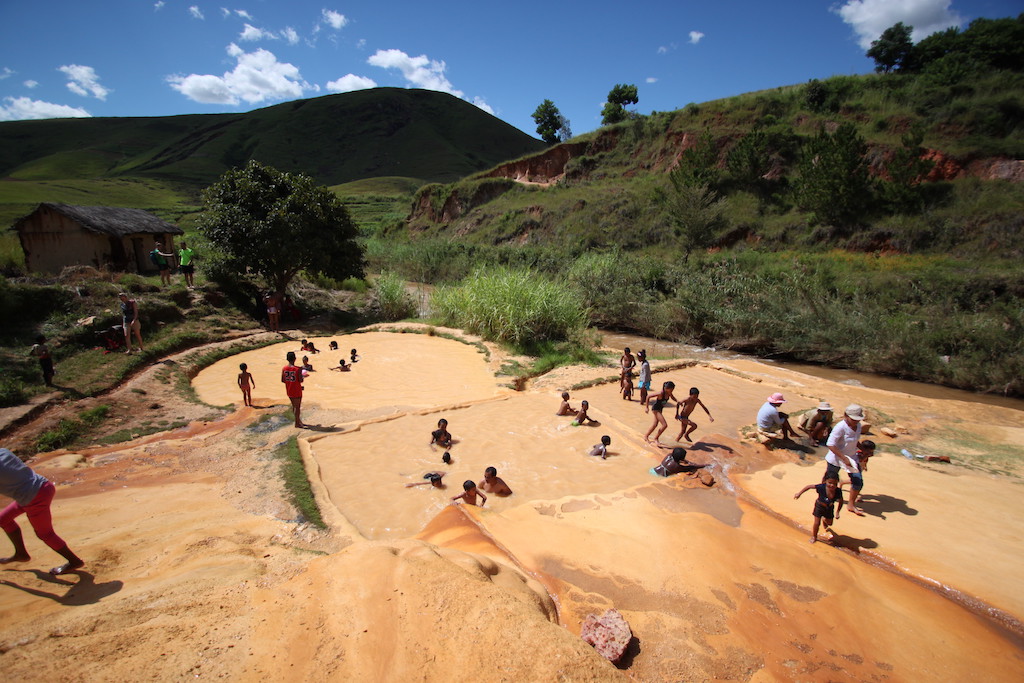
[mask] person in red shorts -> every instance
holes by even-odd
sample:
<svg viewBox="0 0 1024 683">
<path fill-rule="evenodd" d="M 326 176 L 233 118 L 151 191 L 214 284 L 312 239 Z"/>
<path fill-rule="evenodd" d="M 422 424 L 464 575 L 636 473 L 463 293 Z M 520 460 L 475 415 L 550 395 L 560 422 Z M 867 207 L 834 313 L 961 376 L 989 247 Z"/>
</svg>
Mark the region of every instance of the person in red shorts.
<svg viewBox="0 0 1024 683">
<path fill-rule="evenodd" d="M 303 385 L 303 377 L 302 368 L 296 365 L 296 354 L 293 352 L 288 352 L 286 356 L 287 364 L 282 371 L 281 381 L 285 384 L 287 396 L 289 397 L 293 409 L 294 417 L 294 426 L 297 428 L 304 428 L 301 418 L 301 408 Z"/>
<path fill-rule="evenodd" d="M 50 569 L 51 575 L 59 575 L 79 569 L 85 564 L 53 530 L 50 506 L 55 493 L 55 486 L 44 477 L 36 473 L 6 448 L 0 448 L 0 495 L 10 497 L 13 501 L 0 512 L 0 527 L 4 530 L 14 546 L 14 555 L 0 559 L 0 565 L 31 560 L 20 528 L 14 520 L 18 515 L 25 513 L 37 536 L 48 546 L 67 560 L 66 564 Z"/>
</svg>

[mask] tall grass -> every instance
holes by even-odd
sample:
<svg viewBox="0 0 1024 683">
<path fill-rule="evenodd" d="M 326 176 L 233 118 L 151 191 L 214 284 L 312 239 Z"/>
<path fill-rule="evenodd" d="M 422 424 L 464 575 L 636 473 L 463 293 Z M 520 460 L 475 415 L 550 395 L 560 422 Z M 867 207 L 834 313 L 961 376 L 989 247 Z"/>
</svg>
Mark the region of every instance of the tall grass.
<svg viewBox="0 0 1024 683">
<path fill-rule="evenodd" d="M 375 306 L 380 319 L 386 321 L 394 321 L 417 316 L 416 303 L 406 289 L 404 281 L 394 272 L 388 271 L 382 273 L 375 283 Z"/>
<path fill-rule="evenodd" d="M 458 326 L 490 340 L 508 344 L 519 349 L 529 349 L 547 341 L 567 340 L 588 324 L 588 312 L 581 297 L 575 289 L 556 282 L 531 270 L 517 270 L 502 268 L 496 270 L 478 271 L 458 285 L 441 287 L 435 290 L 432 300 L 433 311 L 445 324 Z"/>
</svg>

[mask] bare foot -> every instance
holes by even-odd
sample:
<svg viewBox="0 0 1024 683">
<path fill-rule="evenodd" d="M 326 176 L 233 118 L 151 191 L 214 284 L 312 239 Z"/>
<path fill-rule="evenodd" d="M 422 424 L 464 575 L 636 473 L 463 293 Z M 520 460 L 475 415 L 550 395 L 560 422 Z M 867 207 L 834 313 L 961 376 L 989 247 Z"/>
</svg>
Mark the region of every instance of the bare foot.
<svg viewBox="0 0 1024 683">
<path fill-rule="evenodd" d="M 16 554 L 12 556 L 5 558 L 0 558 L 0 564 L 5 564 L 19 562 L 23 562 L 27 561 L 31 559 L 28 554 Z"/>
<path fill-rule="evenodd" d="M 865 516 L 864 512 L 858 508 L 851 508 L 849 511 L 858 516 Z"/>
<path fill-rule="evenodd" d="M 812 544 L 817 542 L 817 537 L 812 537 L 809 542 L 812 543 Z"/>
<path fill-rule="evenodd" d="M 84 561 L 80 560 L 73 562 L 68 562 L 61 566 L 55 567 L 50 570 L 50 575 L 58 576 L 78 569 L 84 566 Z"/>
<path fill-rule="evenodd" d="M 690 438 L 689 434 L 685 434 L 684 437 L 686 440 L 687 441 L 692 443 L 692 439 Z"/>
</svg>

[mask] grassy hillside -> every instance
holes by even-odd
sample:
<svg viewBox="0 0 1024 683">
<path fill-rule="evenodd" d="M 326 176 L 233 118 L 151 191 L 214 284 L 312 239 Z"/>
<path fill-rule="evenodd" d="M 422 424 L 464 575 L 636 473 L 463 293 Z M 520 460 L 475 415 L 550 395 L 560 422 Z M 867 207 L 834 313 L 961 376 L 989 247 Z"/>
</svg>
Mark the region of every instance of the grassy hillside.
<svg viewBox="0 0 1024 683">
<path fill-rule="evenodd" d="M 399 176 L 423 182 L 453 181 L 507 159 L 544 148 L 542 143 L 476 107 L 450 95 L 431 91 L 382 88 L 291 102 L 242 114 L 200 115 L 146 118 L 101 118 L 0 122 L 0 178 L 29 182 L 139 178 L 170 182 L 195 189 L 208 185 L 228 169 L 255 159 L 284 171 L 307 173 L 323 184 L 332 185 L 381 176 Z M 49 200 L 71 201 L 60 197 L 48 196 Z M 96 201 L 106 203 L 104 194 Z"/>
</svg>

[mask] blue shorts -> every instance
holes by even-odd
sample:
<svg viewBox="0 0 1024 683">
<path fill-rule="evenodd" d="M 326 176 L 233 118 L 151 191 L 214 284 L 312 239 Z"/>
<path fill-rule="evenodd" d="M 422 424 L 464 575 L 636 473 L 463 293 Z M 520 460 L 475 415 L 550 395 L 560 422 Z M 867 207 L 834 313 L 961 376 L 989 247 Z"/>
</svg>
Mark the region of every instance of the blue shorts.
<svg viewBox="0 0 1024 683">
<path fill-rule="evenodd" d="M 849 475 L 852 489 L 858 491 L 862 490 L 864 484 L 863 477 L 861 473 L 850 473 Z"/>
<path fill-rule="evenodd" d="M 647 382 L 638 382 L 638 389 L 646 390 L 650 390 L 651 386 L 651 382 L 649 381 L 645 381 Z"/>
</svg>

